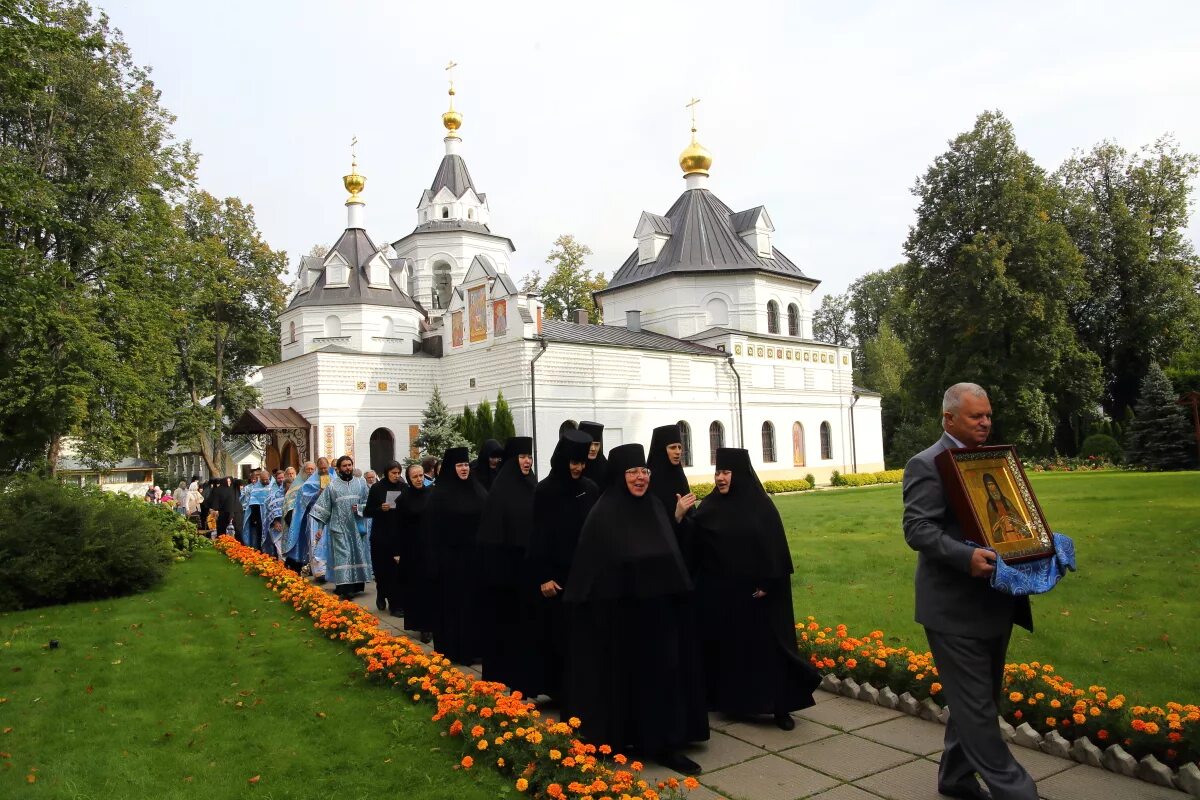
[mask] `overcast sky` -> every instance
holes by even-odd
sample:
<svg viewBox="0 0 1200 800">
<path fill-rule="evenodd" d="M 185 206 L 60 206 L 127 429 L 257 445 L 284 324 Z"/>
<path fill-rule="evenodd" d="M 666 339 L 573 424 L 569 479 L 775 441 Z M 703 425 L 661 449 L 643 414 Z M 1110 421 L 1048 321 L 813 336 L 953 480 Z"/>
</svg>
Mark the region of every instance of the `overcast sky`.
<svg viewBox="0 0 1200 800">
<path fill-rule="evenodd" d="M 179 117 L 175 130 L 201 153 L 200 186 L 215 195 L 236 195 L 252 204 L 269 245 L 287 250 L 293 267 L 314 243 L 331 244 L 347 224 L 341 178 L 349 169 L 349 140 L 357 135 L 360 173 L 366 175 L 367 229 L 377 243 L 396 240 L 416 226 L 415 207 L 443 155 L 441 116 L 446 107 L 446 62 L 456 60 L 457 107 L 464 116 L 461 149 L 478 190 L 488 193 L 493 231 L 515 241 L 514 276 L 541 266 L 556 236 L 570 232 L 594 250 L 590 265 L 610 275 L 636 246 L 632 237 L 641 210 L 664 213 L 685 187 L 676 161 L 690 134 L 686 101 L 697 95 L 699 139 L 715 155 L 709 187 L 735 211 L 765 203 L 777 228 L 775 244 L 828 291 L 842 291 L 854 277 L 898 263 L 915 204 L 910 189 L 936 156 L 985 109 L 1000 109 L 1013 122 L 1019 144 L 1050 171 L 1073 151 L 1109 138 L 1132 150 L 1170 131 L 1189 152 L 1200 152 L 1200 2 L 1176 2 L 683 2 L 346 2 L 94 0 L 124 33 L 138 63 L 150 66 L 164 105 Z M 1189 235 L 1200 241 L 1196 214 Z"/>
</svg>

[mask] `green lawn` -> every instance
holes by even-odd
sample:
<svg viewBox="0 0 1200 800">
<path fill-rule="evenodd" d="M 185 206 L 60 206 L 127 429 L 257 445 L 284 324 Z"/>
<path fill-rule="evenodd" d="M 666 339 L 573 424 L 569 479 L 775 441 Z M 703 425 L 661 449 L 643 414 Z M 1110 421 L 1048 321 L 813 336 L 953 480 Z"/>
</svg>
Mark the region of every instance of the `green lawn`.
<svg viewBox="0 0 1200 800">
<path fill-rule="evenodd" d="M 1039 660 L 1053 664 L 1058 672 L 1082 687 L 1095 683 L 1126 694 L 1132 703 L 1200 702 L 1200 498 L 1200 472 L 1156 474 L 1107 472 L 1036 474 L 1030 477 L 1051 527 L 1074 538 L 1080 571 L 1070 574 L 1052 593 L 1033 598 L 1035 634 L 1016 628 L 1009 654 L 1011 661 Z M 824 625 L 847 624 L 853 634 L 881 628 L 892 642 L 927 651 L 923 630 L 913 622 L 913 574 L 917 554 L 905 545 L 901 528 L 902 500 L 899 485 L 790 495 L 777 498 L 797 566 L 793 584 L 797 619 L 812 614 Z"/>
<path fill-rule="evenodd" d="M 429 706 L 414 707 L 401 693 L 367 682 L 358 659 L 342 644 L 318 637 L 309 620 L 281 604 L 259 579 L 250 577 L 213 550 L 175 566 L 162 588 L 136 597 L 0 615 L 0 730 L 12 729 L 0 735 L 0 797 L 89 798 L 275 798 L 322 797 L 351 800 L 398 796 L 409 798 L 485 798 L 508 793 L 508 783 L 489 770 L 456 771 L 457 750 L 444 751 Z M 58 650 L 45 647 L 51 638 L 61 641 Z"/>
</svg>

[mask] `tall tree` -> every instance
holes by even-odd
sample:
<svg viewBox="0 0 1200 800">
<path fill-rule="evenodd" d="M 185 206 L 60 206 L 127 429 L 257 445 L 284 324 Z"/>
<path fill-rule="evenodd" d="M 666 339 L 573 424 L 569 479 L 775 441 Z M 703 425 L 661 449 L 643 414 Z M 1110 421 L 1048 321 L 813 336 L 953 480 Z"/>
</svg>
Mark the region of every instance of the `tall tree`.
<svg viewBox="0 0 1200 800">
<path fill-rule="evenodd" d="M 1146 466 L 1158 470 L 1179 470 L 1191 466 L 1195 459 L 1195 433 L 1184 407 L 1178 404 L 1171 383 L 1157 363 L 1151 362 L 1140 387 L 1140 397 L 1136 409 L 1136 417 L 1129 425 L 1127 436 L 1126 458 L 1129 462 Z"/>
<path fill-rule="evenodd" d="M 456 426 L 457 418 L 451 414 L 441 396 L 439 388 L 435 386 L 423 414 L 419 434 L 414 443 L 420 448 L 422 457 L 431 456 L 439 459 L 443 457 L 447 449 L 455 447 L 468 447 L 472 454 L 476 448 L 462 436 Z"/>
<path fill-rule="evenodd" d="M 495 419 L 490 401 L 485 398 L 480 403 L 475 412 L 476 439 L 476 447 L 480 449 L 486 440 L 497 438 L 495 434 Z"/>
<path fill-rule="evenodd" d="M 1119 420 L 1134 403 L 1149 362 L 1167 363 L 1200 329 L 1200 301 L 1197 294 L 1200 261 L 1186 236 L 1191 188 L 1200 162 L 1195 154 L 1182 153 L 1171 137 L 1164 137 L 1133 155 L 1112 142 L 1102 142 L 1086 153 L 1075 153 L 1054 175 L 1063 195 L 1060 216 L 1082 256 L 1087 287 L 1071 305 L 1071 318 L 1083 344 L 1098 356 L 1103 370 L 1105 410 Z"/>
<path fill-rule="evenodd" d="M 156 281 L 156 250 L 169 226 L 168 205 L 192 180 L 195 160 L 187 144 L 175 144 L 170 129 L 173 118 L 159 103 L 159 96 L 146 71 L 135 66 L 120 33 L 110 28 L 107 17 L 76 0 L 16 0 L 0 5 L 0 284 L 5 286 L 0 308 L 0 469 L 47 461 L 52 469 L 65 436 L 83 436 L 83 455 L 92 462 L 112 462 L 128 452 L 166 413 L 163 359 L 166 341 L 158 306 L 169 288 Z"/>
<path fill-rule="evenodd" d="M 245 382 L 254 369 L 278 360 L 279 346 L 277 319 L 282 309 L 285 287 L 279 279 L 287 264 L 286 253 L 269 248 L 255 225 L 253 208 L 237 198 L 218 199 L 204 191 L 193 192 L 180 212 L 181 234 L 172 285 L 187 289 L 178 293 L 175 336 L 178 371 L 177 397 L 180 409 L 174 432 L 177 440 L 196 444 L 213 475 L 226 472 L 224 442 L 231 424 L 241 412 L 257 402 L 257 395 Z"/>
<path fill-rule="evenodd" d="M 508 404 L 504 397 L 502 392 L 499 392 L 496 401 L 493 432 L 493 437 L 497 439 L 503 444 L 510 438 L 516 436 L 515 422 Z"/>
<path fill-rule="evenodd" d="M 586 258 L 593 253 L 588 246 L 577 241 L 572 235 L 564 234 L 556 239 L 552 250 L 546 258 L 546 263 L 553 265 L 549 274 L 542 283 L 537 271 L 526 277 L 526 284 L 539 291 L 545 308 L 545 316 L 550 319 L 568 320 L 575 309 L 586 309 L 590 321 L 597 324 L 601 322 L 600 312 L 593 299 L 592 293 L 606 287 L 608 282 L 601 271 L 592 271 L 585 266 Z"/>
<path fill-rule="evenodd" d="M 1099 367 L 1096 357 L 1080 347 L 1067 311 L 1085 288 L 1081 257 L 1061 222 L 1053 218 L 1054 194 L 1041 169 L 1018 146 L 1010 123 L 997 111 L 979 115 L 973 130 L 956 137 L 917 183 L 913 192 L 919 199 L 916 223 L 907 238 L 903 288 L 909 300 L 907 342 L 912 368 L 910 382 L 916 402 L 913 411 L 920 418 L 933 418 L 944 387 L 965 380 L 982 384 L 992 396 L 996 439 L 1047 452 L 1065 420 L 1094 405 L 1099 393 Z"/>
<path fill-rule="evenodd" d="M 866 350 L 866 343 L 876 338 L 882 324 L 887 323 L 894 334 L 902 338 L 905 319 L 903 293 L 901 289 L 903 265 L 897 265 L 889 269 L 870 272 L 853 281 L 847 290 L 850 322 L 849 327 L 855 350 L 855 378 L 861 383 L 865 382 L 863 376 L 872 369 Z"/>
<path fill-rule="evenodd" d="M 850 301 L 848 293 L 824 295 L 813 319 L 813 335 L 816 340 L 840 346 L 854 346 L 854 338 L 851 328 Z"/>
<path fill-rule="evenodd" d="M 477 448 L 482 444 L 478 441 L 476 415 L 469 406 L 464 405 L 462 413 L 457 417 L 457 429 L 464 439 L 473 444 Z"/>
</svg>

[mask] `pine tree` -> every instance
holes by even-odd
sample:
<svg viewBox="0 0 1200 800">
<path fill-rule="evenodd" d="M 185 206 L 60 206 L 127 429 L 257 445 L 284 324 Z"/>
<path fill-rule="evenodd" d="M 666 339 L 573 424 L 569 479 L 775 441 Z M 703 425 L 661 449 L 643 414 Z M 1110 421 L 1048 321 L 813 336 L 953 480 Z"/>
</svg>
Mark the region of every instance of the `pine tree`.
<svg viewBox="0 0 1200 800">
<path fill-rule="evenodd" d="M 475 437 L 474 442 L 477 448 L 482 448 L 483 443 L 489 439 L 496 438 L 494 434 L 495 423 L 490 401 L 485 398 L 480 404 L 475 413 Z"/>
<path fill-rule="evenodd" d="M 421 448 L 421 457 L 430 456 L 441 458 L 448 448 L 466 446 L 471 448 L 471 443 L 464 438 L 457 428 L 457 417 L 452 415 L 441 397 L 439 388 L 435 386 L 432 394 L 424 412 L 419 435 L 414 442 Z"/>
<path fill-rule="evenodd" d="M 1178 470 L 1188 468 L 1193 462 L 1194 435 L 1184 407 L 1176 404 L 1176 397 L 1171 383 L 1157 363 L 1152 362 L 1141 384 L 1135 419 L 1127 425 L 1128 444 L 1126 457 L 1130 462 L 1143 465 L 1155 470 Z"/>
<path fill-rule="evenodd" d="M 475 414 L 469 406 L 464 405 L 463 412 L 458 418 L 458 429 L 460 433 L 466 440 L 474 445 L 478 446 L 478 442 L 476 432 L 477 427 Z"/>
<path fill-rule="evenodd" d="M 495 438 L 503 444 L 510 438 L 516 436 L 515 423 L 508 405 L 501 391 L 497 397 L 493 430 Z"/>
</svg>

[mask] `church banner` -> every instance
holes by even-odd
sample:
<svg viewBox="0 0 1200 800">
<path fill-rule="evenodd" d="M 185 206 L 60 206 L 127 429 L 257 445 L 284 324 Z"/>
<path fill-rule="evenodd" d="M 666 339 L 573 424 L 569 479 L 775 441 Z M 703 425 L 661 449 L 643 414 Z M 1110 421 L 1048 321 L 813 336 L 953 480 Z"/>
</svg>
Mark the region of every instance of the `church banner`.
<svg viewBox="0 0 1200 800">
<path fill-rule="evenodd" d="M 452 322 L 452 347 L 461 347 L 463 344 L 463 315 L 461 311 L 456 311 L 451 314 Z"/>
<path fill-rule="evenodd" d="M 507 326 L 506 300 L 497 300 L 493 302 L 493 335 L 500 336 L 506 334 Z"/>
<path fill-rule="evenodd" d="M 486 301 L 486 287 L 480 286 L 468 290 L 469 339 L 472 343 L 486 340 L 487 336 Z"/>
</svg>

